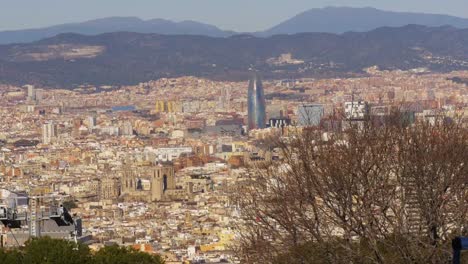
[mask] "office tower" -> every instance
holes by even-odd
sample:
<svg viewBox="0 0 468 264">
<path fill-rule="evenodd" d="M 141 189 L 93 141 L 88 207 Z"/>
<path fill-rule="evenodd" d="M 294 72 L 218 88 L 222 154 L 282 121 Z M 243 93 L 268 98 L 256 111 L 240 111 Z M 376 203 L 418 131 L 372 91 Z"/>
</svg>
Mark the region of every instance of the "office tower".
<svg viewBox="0 0 468 264">
<path fill-rule="evenodd" d="M 219 97 L 218 104 L 218 109 L 221 110 L 226 111 L 230 111 L 231 109 L 231 87 L 222 87 L 221 90 L 221 96 Z"/>
<path fill-rule="evenodd" d="M 114 199 L 118 198 L 120 192 L 119 183 L 120 180 L 116 178 L 107 178 L 107 177 L 101 180 L 99 198 L 102 199 Z"/>
<path fill-rule="evenodd" d="M 157 113 L 161 113 L 165 112 L 165 101 L 161 100 L 157 100 L 159 101 L 156 101 L 155 108 L 155 112 Z"/>
<path fill-rule="evenodd" d="M 122 126 L 120 130 L 121 133 L 120 134 L 124 136 L 129 136 L 133 135 L 133 129 L 132 125 L 130 121 L 125 121 Z"/>
<path fill-rule="evenodd" d="M 182 104 L 178 101 L 173 101 L 161 100 L 157 100 L 155 106 L 155 112 L 158 113 L 172 113 L 181 112 L 182 110 Z"/>
<path fill-rule="evenodd" d="M 81 118 L 74 118 L 72 122 L 73 127 L 72 128 L 72 136 L 75 137 L 79 137 L 80 135 L 80 129 L 82 125 L 83 122 L 82 122 Z"/>
<path fill-rule="evenodd" d="M 36 91 L 34 86 L 32 85 L 28 85 L 24 86 L 27 88 L 27 97 L 29 101 L 36 101 Z"/>
<path fill-rule="evenodd" d="M 35 100 L 40 102 L 41 101 L 43 100 L 44 95 L 44 91 L 42 90 L 35 90 Z"/>
<path fill-rule="evenodd" d="M 319 126 L 322 118 L 324 114 L 324 109 L 323 105 L 317 104 L 304 104 L 298 106 L 297 114 L 298 118 L 298 125 L 301 126 L 307 127 L 314 126 Z"/>
<path fill-rule="evenodd" d="M 89 116 L 87 121 L 88 123 L 88 128 L 91 129 L 95 127 L 97 123 L 97 120 L 95 116 Z"/>
<path fill-rule="evenodd" d="M 260 77 L 257 72 L 254 72 L 250 81 L 248 91 L 248 130 L 265 128 L 266 124 L 266 106 L 264 92 L 262 82 Z"/>
<path fill-rule="evenodd" d="M 174 108 L 175 104 L 174 101 L 168 101 L 166 102 L 167 106 L 166 108 L 168 113 L 172 113 L 176 111 L 174 111 L 175 107 Z"/>
<path fill-rule="evenodd" d="M 49 144 L 53 142 L 57 135 L 57 128 L 55 124 L 51 121 L 43 125 L 42 130 L 43 143 L 45 144 Z"/>
</svg>

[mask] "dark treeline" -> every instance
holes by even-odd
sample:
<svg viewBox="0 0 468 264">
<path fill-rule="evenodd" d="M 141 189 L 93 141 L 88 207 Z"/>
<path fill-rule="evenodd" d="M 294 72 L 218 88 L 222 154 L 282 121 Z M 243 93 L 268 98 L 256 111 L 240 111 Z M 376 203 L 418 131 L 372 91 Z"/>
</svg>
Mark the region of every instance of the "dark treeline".
<svg viewBox="0 0 468 264">
<path fill-rule="evenodd" d="M 53 239 L 48 237 L 29 240 L 24 247 L 13 249 L 0 249 L 0 263 L 3 264 L 89 264 L 163 264 L 164 262 L 160 256 L 152 255 L 134 250 L 135 249 L 124 247 L 120 247 L 116 245 L 103 247 L 98 252 L 91 252 L 88 246 L 83 244 L 79 244 L 69 241 Z"/>
</svg>

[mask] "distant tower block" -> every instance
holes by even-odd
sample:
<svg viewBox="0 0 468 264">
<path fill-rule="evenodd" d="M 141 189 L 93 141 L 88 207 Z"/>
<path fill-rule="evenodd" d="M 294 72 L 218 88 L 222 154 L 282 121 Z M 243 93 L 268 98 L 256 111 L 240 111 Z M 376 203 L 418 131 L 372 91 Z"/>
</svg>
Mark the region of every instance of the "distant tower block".
<svg viewBox="0 0 468 264">
<path fill-rule="evenodd" d="M 80 135 L 80 129 L 83 123 L 82 119 L 80 118 L 76 118 L 71 122 L 73 123 L 72 134 L 73 137 L 79 137 Z"/>
<path fill-rule="evenodd" d="M 224 101 L 224 106 L 227 111 L 230 111 L 231 109 L 231 87 L 226 87 L 223 89 L 224 93 L 223 97 Z"/>
<path fill-rule="evenodd" d="M 89 129 L 90 129 L 94 128 L 97 124 L 97 120 L 96 116 L 89 116 L 87 119 L 87 121 Z"/>
<path fill-rule="evenodd" d="M 24 86 L 27 88 L 27 99 L 30 101 L 36 101 L 37 97 L 36 99 L 36 91 L 34 86 L 32 85 L 28 85 Z"/>
<path fill-rule="evenodd" d="M 43 125 L 42 130 L 42 140 L 44 144 L 48 144 L 52 143 L 55 139 L 57 135 L 57 128 L 55 124 L 51 121 Z"/>
<path fill-rule="evenodd" d="M 254 72 L 251 79 L 250 79 L 248 91 L 248 130 L 266 128 L 266 105 L 264 93 L 263 86 L 261 79 L 257 72 Z"/>
<path fill-rule="evenodd" d="M 193 222 L 192 216 L 190 212 L 186 212 L 185 215 L 185 223 L 184 223 L 186 227 L 192 227 L 192 220 Z"/>
<path fill-rule="evenodd" d="M 161 113 L 165 112 L 165 102 L 160 100 L 161 101 L 156 101 L 155 108 L 155 112 L 157 113 Z"/>
<path fill-rule="evenodd" d="M 180 102 L 179 101 L 175 101 L 157 100 L 155 106 L 155 112 L 158 113 L 170 113 L 181 112 L 182 110 L 182 106 Z"/>
<path fill-rule="evenodd" d="M 218 108 L 221 110 L 226 111 L 230 111 L 231 109 L 231 87 L 222 87 L 221 90 L 221 95 L 218 102 Z"/>
</svg>

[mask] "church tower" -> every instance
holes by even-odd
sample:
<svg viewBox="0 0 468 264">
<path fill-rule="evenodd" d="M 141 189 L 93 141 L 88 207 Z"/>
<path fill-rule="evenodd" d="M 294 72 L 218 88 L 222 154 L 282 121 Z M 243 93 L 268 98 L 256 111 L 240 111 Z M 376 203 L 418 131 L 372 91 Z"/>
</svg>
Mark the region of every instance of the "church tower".
<svg viewBox="0 0 468 264">
<path fill-rule="evenodd" d="M 164 200 L 164 195 L 167 190 L 171 190 L 175 189 L 175 179 L 174 170 L 173 166 L 163 165 L 159 165 L 154 167 L 152 172 L 151 179 L 151 201 L 160 201 Z"/>
</svg>

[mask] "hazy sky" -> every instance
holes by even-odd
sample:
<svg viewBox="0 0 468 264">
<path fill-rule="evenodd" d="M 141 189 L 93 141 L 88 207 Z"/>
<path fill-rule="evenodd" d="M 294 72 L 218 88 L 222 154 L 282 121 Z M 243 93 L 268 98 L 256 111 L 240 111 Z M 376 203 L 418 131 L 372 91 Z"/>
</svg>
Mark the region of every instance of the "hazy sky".
<svg viewBox="0 0 468 264">
<path fill-rule="evenodd" d="M 324 0 L 0 0 L 0 30 L 40 27 L 71 22 L 79 22 L 92 19 L 113 16 L 135 16 L 146 19 L 155 18 L 163 18 L 177 21 L 186 20 L 194 20 L 215 25 L 223 29 L 227 29 L 246 32 L 251 31 L 263 30 L 272 26 L 310 8 L 330 6 L 348 6 L 359 7 L 370 6 L 387 10 L 449 14 L 468 18 L 468 0 L 334 0 L 330 1 Z"/>
</svg>

